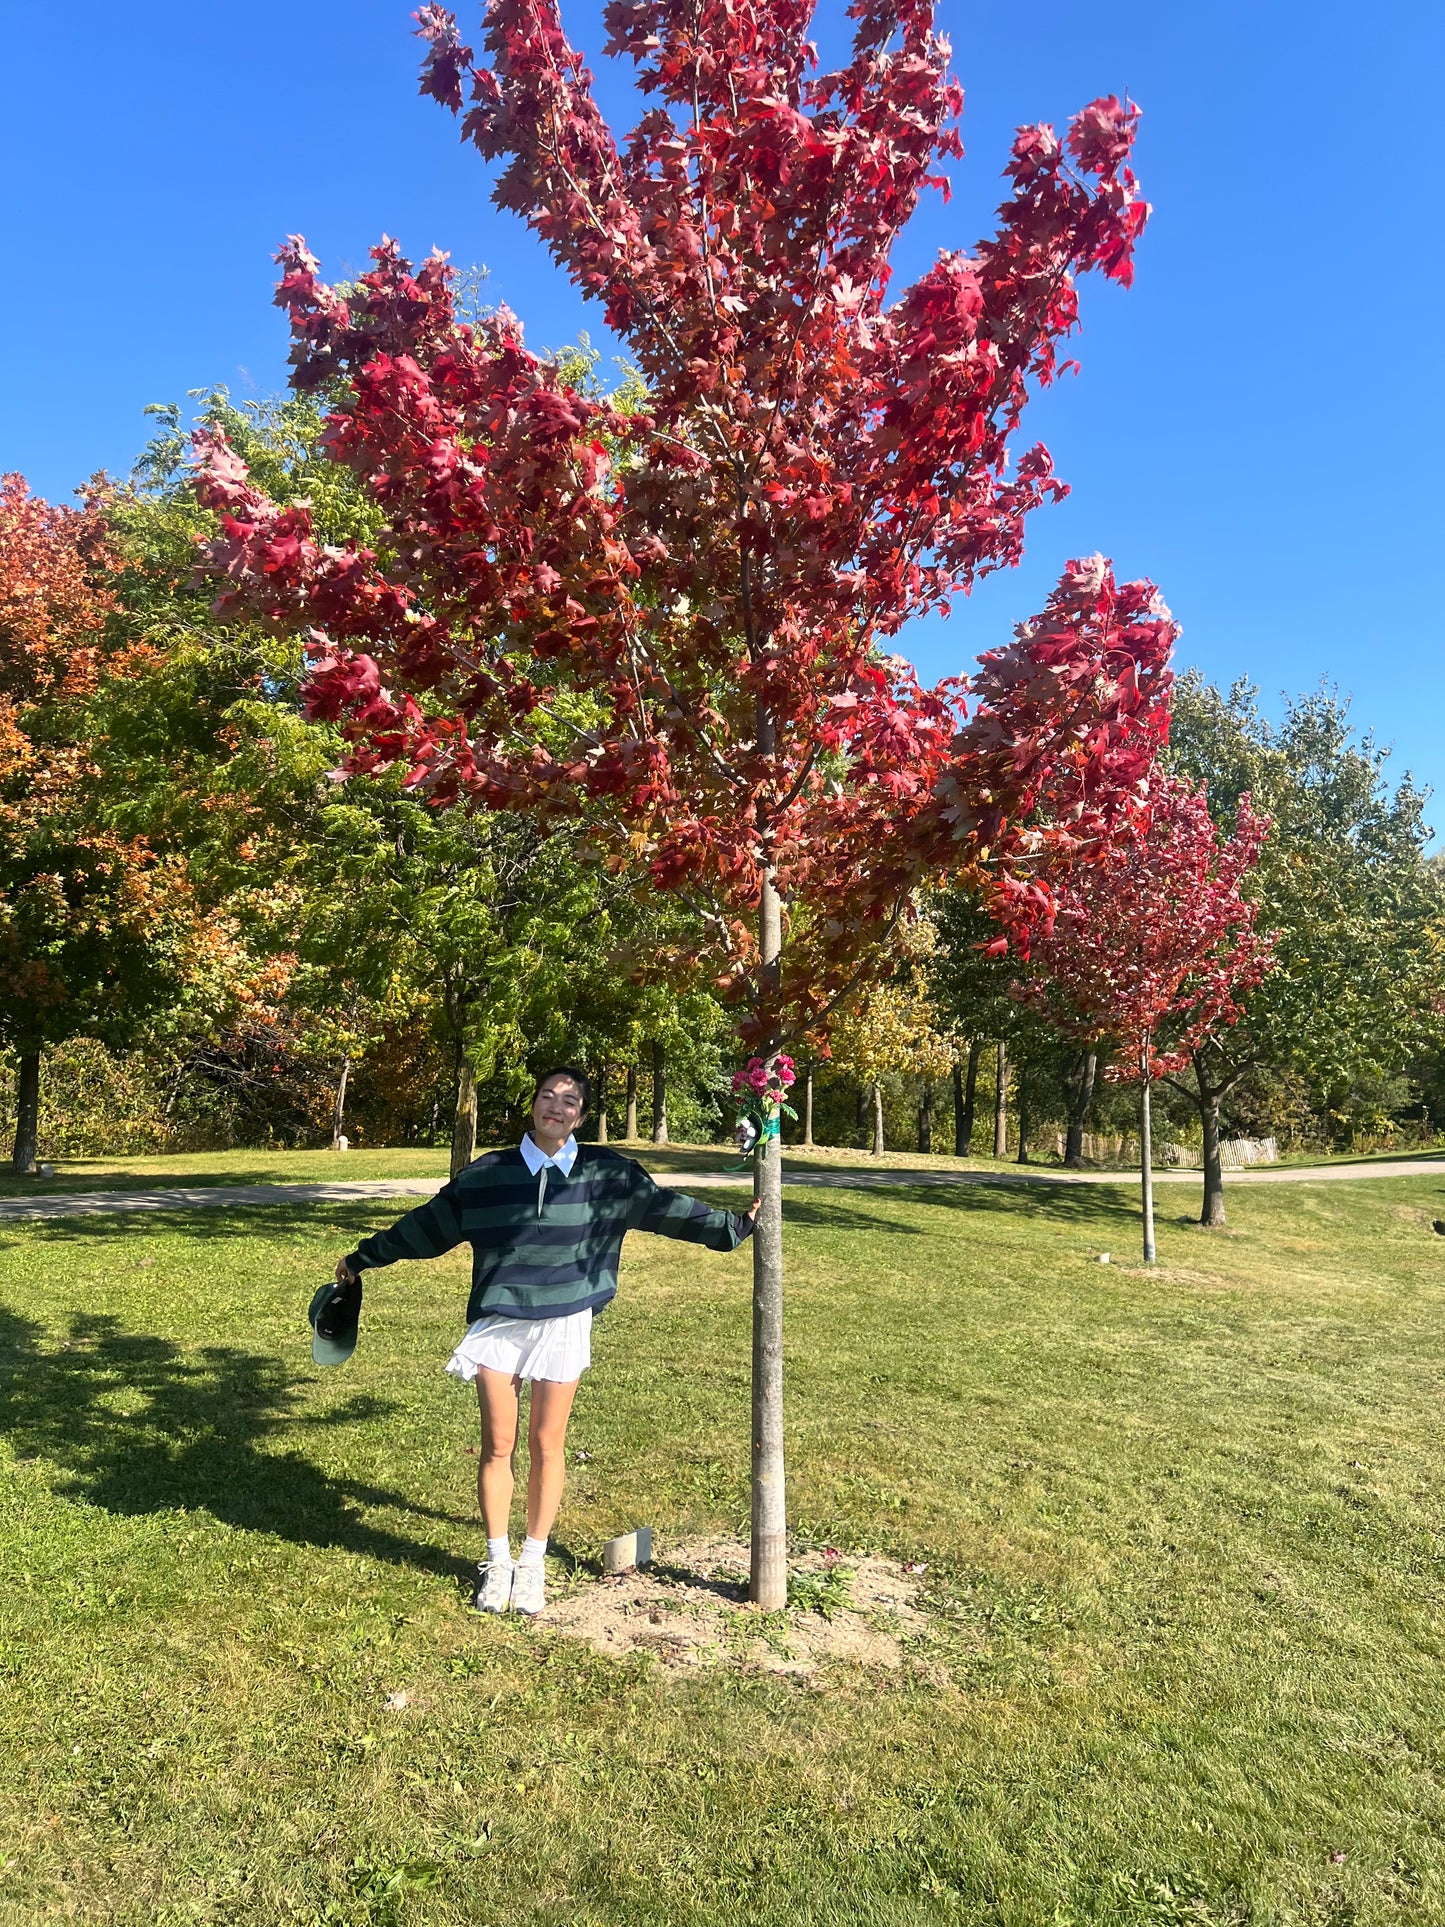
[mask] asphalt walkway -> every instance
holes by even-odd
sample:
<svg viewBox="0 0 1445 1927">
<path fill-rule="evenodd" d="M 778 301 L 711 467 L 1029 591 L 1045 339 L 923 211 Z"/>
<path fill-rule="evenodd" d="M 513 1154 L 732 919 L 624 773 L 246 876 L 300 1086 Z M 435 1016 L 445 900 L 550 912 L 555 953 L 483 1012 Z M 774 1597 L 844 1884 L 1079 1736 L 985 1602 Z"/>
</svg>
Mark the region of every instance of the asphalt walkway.
<svg viewBox="0 0 1445 1927">
<path fill-rule="evenodd" d="M 107 1213 L 139 1213 L 253 1205 L 276 1206 L 292 1203 L 347 1202 L 369 1198 L 432 1196 L 441 1188 L 444 1179 L 398 1179 L 41 1194 L 0 1200 L 0 1222 Z M 1137 1172 L 1024 1171 L 949 1171 L 890 1168 L 877 1171 L 786 1171 L 783 1182 L 790 1187 L 857 1189 L 908 1187 L 945 1188 L 972 1185 L 1047 1187 L 1087 1184 L 1138 1184 Z M 1226 1188 L 1263 1183 L 1319 1182 L 1445 1176 L 1445 1158 L 1290 1168 L 1259 1167 L 1226 1173 Z M 713 1186 L 745 1186 L 747 1173 L 659 1173 L 659 1179 L 685 1191 Z M 1199 1170 L 1165 1170 L 1155 1173 L 1155 1184 L 1201 1184 Z"/>
</svg>

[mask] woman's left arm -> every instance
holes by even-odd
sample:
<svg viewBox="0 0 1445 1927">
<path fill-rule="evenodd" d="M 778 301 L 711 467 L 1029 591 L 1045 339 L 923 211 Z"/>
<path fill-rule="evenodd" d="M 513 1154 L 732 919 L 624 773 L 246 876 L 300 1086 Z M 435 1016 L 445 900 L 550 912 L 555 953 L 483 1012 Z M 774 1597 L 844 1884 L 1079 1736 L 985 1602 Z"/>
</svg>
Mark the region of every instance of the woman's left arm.
<svg viewBox="0 0 1445 1927">
<path fill-rule="evenodd" d="M 639 1165 L 632 1166 L 637 1176 L 628 1203 L 628 1228 L 643 1230 L 720 1251 L 732 1251 L 752 1234 L 760 1201 L 755 1197 L 746 1213 L 737 1213 L 724 1209 L 710 1209 L 694 1197 L 660 1187 Z"/>
</svg>

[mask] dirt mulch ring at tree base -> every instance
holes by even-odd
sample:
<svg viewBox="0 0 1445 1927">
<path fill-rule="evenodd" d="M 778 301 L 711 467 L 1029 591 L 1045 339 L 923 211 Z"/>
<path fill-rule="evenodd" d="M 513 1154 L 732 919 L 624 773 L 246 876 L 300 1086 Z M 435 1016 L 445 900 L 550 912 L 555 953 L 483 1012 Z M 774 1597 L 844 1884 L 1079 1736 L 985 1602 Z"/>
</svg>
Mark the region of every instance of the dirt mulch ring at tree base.
<svg viewBox="0 0 1445 1927">
<path fill-rule="evenodd" d="M 614 1576 L 582 1575 L 550 1595 L 542 1628 L 581 1637 L 597 1651 L 617 1658 L 647 1653 L 667 1668 L 680 1671 L 724 1664 L 805 1678 L 829 1660 L 895 1671 L 905 1663 L 904 1641 L 926 1631 L 926 1620 L 914 1602 L 923 1578 L 885 1559 L 817 1549 L 790 1558 L 790 1603 L 786 1611 L 765 1615 L 747 1601 L 749 1554 L 746 1543 L 726 1538 L 680 1542 L 647 1568 Z"/>
</svg>

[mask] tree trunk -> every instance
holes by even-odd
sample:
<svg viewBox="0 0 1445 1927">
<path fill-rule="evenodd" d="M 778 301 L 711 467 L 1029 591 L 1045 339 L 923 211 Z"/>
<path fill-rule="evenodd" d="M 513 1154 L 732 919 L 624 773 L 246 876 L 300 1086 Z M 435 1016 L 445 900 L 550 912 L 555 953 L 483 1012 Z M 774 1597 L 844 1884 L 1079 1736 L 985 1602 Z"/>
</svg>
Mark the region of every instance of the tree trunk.
<svg viewBox="0 0 1445 1927">
<path fill-rule="evenodd" d="M 804 1079 L 804 1100 L 802 1148 L 814 1148 L 813 1124 L 814 1068 L 811 1063 L 805 1068 Z"/>
<path fill-rule="evenodd" d="M 338 1079 L 333 1109 L 332 1148 L 333 1152 L 339 1151 L 341 1147 L 346 1096 L 352 1062 L 351 1054 L 347 1052 L 343 1058 Z"/>
<path fill-rule="evenodd" d="M 659 1041 L 654 1041 L 652 1048 L 652 1098 L 653 1116 L 651 1138 L 654 1144 L 666 1145 L 669 1141 L 666 1104 L 667 1100 L 665 1046 Z"/>
<path fill-rule="evenodd" d="M 1008 1064 L 1006 1043 L 1000 1039 L 996 1048 L 996 1086 L 994 1116 L 994 1140 L 993 1155 L 997 1160 L 1007 1156 L 1007 1086 Z"/>
<path fill-rule="evenodd" d="M 956 1149 L 959 1156 L 970 1156 L 975 1123 L 978 1073 L 981 1051 L 980 1043 L 976 1040 L 969 1043 L 966 1076 L 964 1086 L 962 1115 L 956 1124 Z"/>
<path fill-rule="evenodd" d="M 609 1142 L 609 1124 L 607 1108 L 607 1078 L 608 1068 L 604 1060 L 597 1065 L 596 1092 L 596 1142 L 604 1145 Z"/>
<path fill-rule="evenodd" d="M 873 1155 L 880 1156 L 884 1154 L 884 1120 L 881 1082 L 875 1080 L 871 1087 L 872 1115 L 872 1137 L 871 1150 Z"/>
<path fill-rule="evenodd" d="M 1152 1174 L 1151 1107 L 1151 1081 L 1146 1072 L 1141 1081 L 1140 1114 L 1141 1190 L 1143 1225 L 1143 1256 L 1145 1264 L 1154 1264 L 1156 1257 Z"/>
<path fill-rule="evenodd" d="M 453 1178 L 474 1160 L 476 1151 L 477 1104 L 475 1075 L 468 1061 L 463 1054 L 458 1061 L 456 1088 L 456 1101 L 451 1150 L 450 1171 Z"/>
<path fill-rule="evenodd" d="M 1018 1140 L 1017 1163 L 1024 1164 L 1030 1163 L 1029 1142 L 1031 1123 L 1031 1082 L 1028 1076 L 1021 1076 L 1018 1086 Z"/>
<path fill-rule="evenodd" d="M 787 1603 L 787 1523 L 783 1418 L 783 1282 L 781 1137 L 767 1130 L 755 1151 L 755 1189 L 761 1202 L 753 1239 L 753 1301 L 751 1406 L 752 1438 L 750 1598 L 765 1611 L 780 1611 Z M 770 873 L 764 872 L 759 911 L 759 969 L 765 993 L 777 994 L 782 942 L 781 904 Z"/>
<path fill-rule="evenodd" d="M 629 1065 L 626 1074 L 626 1105 L 624 1137 L 626 1141 L 633 1142 L 637 1140 L 639 1131 L 638 1118 L 638 1105 L 637 1072 L 635 1065 Z"/>
<path fill-rule="evenodd" d="M 1097 1071 L 1097 1053 L 1092 1050 L 1078 1052 L 1066 1078 L 1067 1130 L 1064 1162 L 1067 1169 L 1077 1169 L 1083 1166 L 1083 1135 L 1092 1101 Z"/>
<path fill-rule="evenodd" d="M 934 1106 L 934 1093 L 932 1080 L 925 1080 L 919 1108 L 918 1137 L 918 1148 L 920 1153 L 929 1154 L 932 1150 L 932 1133 Z"/>
<path fill-rule="evenodd" d="M 17 1114 L 11 1168 L 16 1175 L 27 1176 L 35 1175 L 37 1166 L 41 1055 L 38 1049 L 21 1051 L 18 1056 Z"/>
<path fill-rule="evenodd" d="M 1223 1227 L 1227 1222 L 1224 1198 L 1220 1137 L 1220 1101 L 1222 1093 L 1207 1082 L 1200 1056 L 1196 1052 L 1194 1061 L 1198 1090 L 1198 1103 L 1203 1131 L 1203 1198 L 1200 1223 L 1207 1227 Z"/>
</svg>

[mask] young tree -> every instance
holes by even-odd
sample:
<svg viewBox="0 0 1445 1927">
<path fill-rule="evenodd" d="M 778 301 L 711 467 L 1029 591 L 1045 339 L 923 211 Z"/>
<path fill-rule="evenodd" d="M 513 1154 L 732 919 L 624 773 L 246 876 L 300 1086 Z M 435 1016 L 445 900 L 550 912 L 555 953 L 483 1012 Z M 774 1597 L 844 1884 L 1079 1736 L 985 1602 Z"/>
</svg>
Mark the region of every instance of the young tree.
<svg viewBox="0 0 1445 1927">
<path fill-rule="evenodd" d="M 497 0 L 480 63 L 439 6 L 418 14 L 430 46 L 422 88 L 454 111 L 484 156 L 504 162 L 496 198 L 522 215 L 627 343 L 645 391 L 626 406 L 588 398 L 526 349 L 512 315 L 458 326 L 441 258 L 414 272 L 390 242 L 354 289 L 327 289 L 301 241 L 282 251 L 298 386 L 341 384 L 326 447 L 372 487 L 385 523 L 373 545 L 319 545 L 304 505 L 272 503 L 219 435 L 203 437 L 201 488 L 224 522 L 209 564 L 224 579 L 222 607 L 310 628 L 312 707 L 344 723 L 359 771 L 404 761 L 424 792 L 554 818 L 578 815 L 695 906 L 742 1038 L 766 1056 L 819 1027 L 841 995 L 870 976 L 921 875 L 951 866 L 990 881 L 1014 929 L 1047 912 L 1047 892 L 1009 871 L 1037 853 L 1041 823 L 1082 845 L 1148 760 L 1156 734 L 1164 626 L 1147 595 L 1128 607 L 1111 650 L 1083 615 L 995 654 L 978 679 L 979 709 L 965 721 L 956 684 L 926 692 L 887 648 L 906 622 L 1019 556 L 1025 515 L 1064 490 L 1041 446 L 1009 461 L 1031 380 L 1048 382 L 1077 313 L 1074 274 L 1093 267 L 1126 284 L 1146 210 L 1127 166 L 1136 112 L 1110 97 L 1083 110 L 1063 141 L 1037 126 L 1015 140 L 1000 231 L 971 257 L 949 252 L 892 307 L 885 307 L 891 247 L 941 158 L 958 155 L 958 93 L 927 5 L 861 7 L 850 63 L 811 80 L 805 12 L 793 6 L 621 0 L 609 9 L 610 50 L 632 58 L 656 103 L 619 151 L 549 0 Z M 768 1141 L 756 1178 L 763 1201 L 755 1252 L 753 1597 L 780 1605 L 786 1588 L 781 1415 L 781 1192 L 776 1142 Z M 1060 593 L 1092 606 L 1102 578 L 1086 568 Z"/>
<path fill-rule="evenodd" d="M 1118 829 L 1096 865 L 1078 867 L 1061 888 L 1055 928 L 1034 945 L 1027 975 L 1014 985 L 1017 998 L 1043 1012 L 1057 1029 L 1090 1045 L 1110 1038 L 1119 1049 L 1105 1076 L 1140 1085 L 1143 1261 L 1155 1260 L 1152 1188 L 1150 1090 L 1153 1079 L 1182 1067 L 1210 1035 L 1238 1019 L 1241 1001 L 1270 968 L 1272 940 L 1255 931 L 1256 906 L 1242 891 L 1269 828 L 1241 797 L 1232 836 L 1222 841 L 1202 796 L 1157 770 L 1146 802 Z"/>
</svg>

